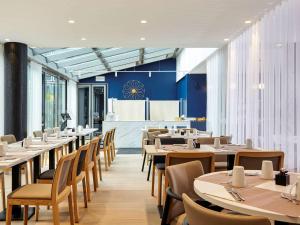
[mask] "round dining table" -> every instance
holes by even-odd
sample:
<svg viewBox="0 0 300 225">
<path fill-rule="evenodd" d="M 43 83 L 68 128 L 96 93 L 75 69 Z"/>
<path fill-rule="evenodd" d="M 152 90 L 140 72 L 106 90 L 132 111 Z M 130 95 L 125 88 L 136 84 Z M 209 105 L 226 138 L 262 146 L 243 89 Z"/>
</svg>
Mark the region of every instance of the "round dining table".
<svg viewBox="0 0 300 225">
<path fill-rule="evenodd" d="M 194 192 L 202 198 L 207 201 L 219 206 L 242 214 L 265 217 L 275 222 L 275 224 L 286 224 L 291 223 L 296 224 L 300 224 L 300 204 L 289 198 L 282 198 L 288 196 L 289 192 L 291 189 L 291 185 L 285 186 L 276 185 L 274 180 L 267 180 L 262 178 L 259 171 L 250 170 L 252 171 L 245 171 L 245 179 L 246 183 L 244 188 L 235 188 L 231 186 L 232 175 L 228 172 L 217 172 L 206 174 L 195 179 L 194 184 Z M 294 173 L 289 173 L 291 182 L 293 185 L 297 178 L 300 174 Z M 236 194 L 232 195 L 232 191 L 239 194 L 242 199 L 238 199 Z"/>
</svg>

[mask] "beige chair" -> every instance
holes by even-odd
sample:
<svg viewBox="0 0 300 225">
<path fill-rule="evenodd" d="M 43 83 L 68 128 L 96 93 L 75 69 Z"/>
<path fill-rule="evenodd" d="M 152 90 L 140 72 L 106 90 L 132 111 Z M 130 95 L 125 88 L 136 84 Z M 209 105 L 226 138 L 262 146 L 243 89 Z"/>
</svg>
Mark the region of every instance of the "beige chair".
<svg viewBox="0 0 300 225">
<path fill-rule="evenodd" d="M 74 153 L 62 157 L 58 164 L 57 168 L 55 172 L 53 184 L 31 184 L 23 186 L 17 189 L 10 194 L 7 198 L 6 225 L 10 225 L 12 217 L 12 209 L 14 205 L 24 205 L 24 225 L 27 225 L 28 219 L 28 205 L 34 205 L 39 206 L 41 205 L 52 206 L 53 216 L 53 221 L 54 225 L 60 225 L 59 212 L 59 204 L 67 198 L 68 198 L 69 207 L 70 223 L 72 225 L 74 224 L 73 205 L 73 201 L 71 191 L 71 173 L 74 160 L 76 153 Z"/>
<path fill-rule="evenodd" d="M 200 204 L 204 203 L 200 197 L 195 193 L 193 187 L 194 179 L 204 174 L 204 170 L 201 161 L 197 160 L 166 167 L 166 176 L 169 182 L 169 186 L 167 189 L 167 194 L 161 223 L 162 225 L 171 224 L 180 224 L 185 217 L 185 212 L 181 197 L 182 193 L 187 193 L 194 201 L 198 201 Z"/>
<path fill-rule="evenodd" d="M 219 212 L 214 211 L 206 208 L 196 203 L 186 194 L 182 194 L 183 202 L 187 220 L 189 225 L 271 225 L 270 221 L 267 218 L 250 216 L 238 215 L 227 214 Z"/>
<path fill-rule="evenodd" d="M 33 174 L 33 161 L 32 159 L 28 161 L 29 166 L 29 170 L 28 172 L 27 163 L 25 163 L 21 165 L 21 169 L 25 174 L 26 184 L 29 184 L 29 173 L 32 180 Z M 7 142 L 8 144 L 12 144 L 17 142 L 16 137 L 14 135 L 10 134 L 9 135 L 5 135 L 0 137 L 1 142 Z"/>
<path fill-rule="evenodd" d="M 88 153 L 90 146 L 89 144 L 86 145 L 82 146 L 77 150 L 76 155 L 74 160 L 74 164 L 71 171 L 72 175 L 71 185 L 72 189 L 72 193 L 74 204 L 74 208 L 75 222 L 78 223 L 79 221 L 78 201 L 77 198 L 78 193 L 77 184 L 82 181 L 82 185 L 84 201 L 85 208 L 87 208 L 87 196 L 86 179 L 85 172 L 83 169 L 85 161 L 88 156 Z M 37 183 L 52 184 L 54 179 L 55 169 L 51 169 L 46 171 L 41 174 L 40 175 L 38 181 L 37 179 Z M 35 209 L 37 210 L 36 215 L 36 221 L 38 221 L 39 210 L 39 206 Z"/>
<path fill-rule="evenodd" d="M 33 131 L 33 136 L 36 138 L 42 138 L 43 136 L 43 132 L 39 130 L 37 131 Z"/>
<path fill-rule="evenodd" d="M 247 170 L 261 170 L 262 162 L 264 160 L 269 160 L 273 162 L 273 168 L 275 171 L 279 171 L 283 167 L 284 163 L 284 152 L 280 151 L 250 151 L 252 152 L 246 151 L 238 151 L 235 157 L 235 161 L 234 165 L 241 166 L 242 166 Z"/>
</svg>

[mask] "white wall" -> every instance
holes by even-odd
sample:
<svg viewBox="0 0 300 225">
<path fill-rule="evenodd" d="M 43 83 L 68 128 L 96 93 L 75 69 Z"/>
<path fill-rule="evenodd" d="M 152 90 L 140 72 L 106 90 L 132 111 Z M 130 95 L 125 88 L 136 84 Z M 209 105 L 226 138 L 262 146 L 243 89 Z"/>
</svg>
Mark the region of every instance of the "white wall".
<svg viewBox="0 0 300 225">
<path fill-rule="evenodd" d="M 187 74 L 189 73 L 200 64 L 210 55 L 217 49 L 215 48 L 186 48 L 181 51 L 182 52 L 178 55 L 176 65 L 177 75 L 176 80 L 178 81 Z"/>
<path fill-rule="evenodd" d="M 42 66 L 36 63 L 31 61 L 28 65 L 28 82 L 27 87 L 28 85 L 27 98 L 28 103 L 27 110 L 27 132 L 28 136 L 32 136 L 33 135 L 33 131 L 42 129 Z"/>
<path fill-rule="evenodd" d="M 0 44 L 0 135 L 3 135 L 4 133 L 4 58 L 3 45 Z"/>
<path fill-rule="evenodd" d="M 68 81 L 67 92 L 67 112 L 69 113 L 72 120 L 68 121 L 68 127 L 73 128 L 77 126 L 78 108 L 78 93 L 77 82 L 70 80 Z"/>
</svg>

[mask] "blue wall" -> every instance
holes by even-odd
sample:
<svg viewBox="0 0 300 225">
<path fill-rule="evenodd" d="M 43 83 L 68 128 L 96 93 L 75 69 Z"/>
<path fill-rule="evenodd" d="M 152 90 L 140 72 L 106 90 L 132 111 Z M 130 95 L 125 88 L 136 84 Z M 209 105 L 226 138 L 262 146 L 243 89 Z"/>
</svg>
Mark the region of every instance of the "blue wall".
<svg viewBox="0 0 300 225">
<path fill-rule="evenodd" d="M 115 77 L 115 73 L 110 73 L 105 75 L 105 82 L 96 82 L 94 77 L 84 79 L 80 80 L 80 83 L 106 83 L 108 86 L 108 98 L 126 99 L 123 95 L 123 85 L 127 82 L 131 80 L 137 80 L 144 84 L 145 92 L 145 98 L 147 97 L 151 100 L 177 100 L 176 68 L 176 59 L 168 59 L 157 62 L 147 64 L 135 67 L 118 72 L 117 73 L 117 77 Z M 151 71 L 151 78 L 148 72 L 140 72 L 142 71 Z"/>
</svg>

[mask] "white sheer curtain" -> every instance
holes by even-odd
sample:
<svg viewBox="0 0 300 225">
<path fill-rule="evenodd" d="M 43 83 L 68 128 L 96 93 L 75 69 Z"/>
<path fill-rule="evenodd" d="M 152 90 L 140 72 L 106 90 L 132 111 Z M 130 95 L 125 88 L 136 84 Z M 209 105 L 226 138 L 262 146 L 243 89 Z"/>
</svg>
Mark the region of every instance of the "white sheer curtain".
<svg viewBox="0 0 300 225">
<path fill-rule="evenodd" d="M 0 44 L 0 135 L 3 135 L 4 133 L 4 58 L 3 45 Z"/>
<path fill-rule="evenodd" d="M 300 0 L 288 0 L 266 15 L 261 20 L 230 43 L 228 47 L 227 113 L 226 130 L 228 134 L 232 134 L 234 143 L 243 143 L 246 138 L 252 138 L 256 147 L 268 149 L 277 149 L 285 151 L 285 156 L 286 166 L 290 169 L 300 170 L 300 54 Z"/>
<path fill-rule="evenodd" d="M 31 61 L 28 65 L 28 82 L 27 87 L 28 85 L 27 98 L 28 103 L 27 112 L 27 132 L 28 136 L 32 136 L 33 135 L 33 131 L 42 129 L 42 66 L 36 63 Z"/>
<path fill-rule="evenodd" d="M 76 93 L 78 92 L 77 83 L 74 81 L 70 80 L 68 81 L 67 92 L 67 112 L 69 113 L 72 120 L 68 121 L 68 127 L 72 127 L 72 128 L 77 126 L 77 112 L 78 108 L 77 104 L 78 98 L 77 99 L 78 94 Z"/>
<path fill-rule="evenodd" d="M 210 57 L 208 58 L 206 63 L 207 69 L 207 130 L 213 132 L 213 136 L 225 135 L 226 115 L 226 92 L 227 84 L 226 86 L 227 80 L 227 46 L 220 49 Z"/>
</svg>

